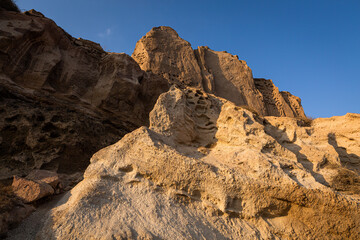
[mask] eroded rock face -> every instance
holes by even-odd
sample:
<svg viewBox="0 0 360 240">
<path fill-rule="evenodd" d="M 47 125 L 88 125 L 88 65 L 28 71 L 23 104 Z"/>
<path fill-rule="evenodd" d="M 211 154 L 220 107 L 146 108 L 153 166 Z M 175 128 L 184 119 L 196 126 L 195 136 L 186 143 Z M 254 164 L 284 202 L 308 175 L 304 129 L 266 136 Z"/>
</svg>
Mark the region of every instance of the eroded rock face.
<svg viewBox="0 0 360 240">
<path fill-rule="evenodd" d="M 167 79 L 171 82 L 181 86 L 189 86 L 204 90 L 208 93 L 212 93 L 216 95 L 231 101 L 240 106 L 248 106 L 256 111 L 261 115 L 297 117 L 305 117 L 304 111 L 301 105 L 300 99 L 290 94 L 284 93 L 280 94 L 278 90 L 273 84 L 267 85 L 262 82 L 256 84 L 253 79 L 252 72 L 245 61 L 239 60 L 237 56 L 224 52 L 214 51 L 207 47 L 199 47 L 194 51 L 189 43 L 181 38 L 172 28 L 163 26 L 154 28 L 138 41 L 132 56 L 139 64 L 143 70 L 152 72 Z"/>
<path fill-rule="evenodd" d="M 168 92 L 161 95 L 150 115 L 150 128 L 142 127 L 126 135 L 122 140 L 98 152 L 93 156 L 82 181 L 64 198 L 62 203 L 48 214 L 46 223 L 37 237 L 41 239 L 54 239 L 58 238 L 75 239 L 103 238 L 108 239 L 140 238 L 155 239 L 159 238 L 172 239 L 311 239 L 321 238 L 342 239 L 358 239 L 360 231 L 360 198 L 359 194 L 360 138 L 357 130 L 360 126 L 360 114 L 354 114 L 326 119 L 318 119 L 310 123 L 292 118 L 261 117 L 228 101 L 196 89 L 183 89 L 173 88 Z"/>
<path fill-rule="evenodd" d="M 148 115 L 155 103 L 158 96 L 169 88 L 167 80 L 149 72 L 142 71 L 137 63 L 129 56 L 123 53 L 106 53 L 99 44 L 86 40 L 73 38 L 51 20 L 45 17 L 40 13 L 33 10 L 25 13 L 2 11 L 0 15 L 0 112 L 1 116 L 0 121 L 0 179 L 8 178 L 14 175 L 26 175 L 30 170 L 39 168 L 70 173 L 84 170 L 88 165 L 90 156 L 98 150 L 118 140 L 126 133 L 142 125 L 148 125 Z"/>
<path fill-rule="evenodd" d="M 169 27 L 162 26 L 160 27 L 155 27 L 138 41 L 132 56 L 144 71 L 151 71 L 169 80 L 170 82 L 179 83 L 189 86 L 201 88 L 202 82 L 201 72 L 196 60 L 195 55 L 190 43 L 179 37 L 175 30 Z"/>
<path fill-rule="evenodd" d="M 99 44 L 83 39 L 74 39 L 49 19 L 29 12 L 25 14 L 4 12 L 1 17 L 1 28 L 4 33 L 0 41 L 1 58 L 0 69 L 12 81 L 25 88 L 41 90 L 45 90 L 58 97 L 70 98 L 74 101 L 78 99 L 92 106 L 109 111 L 117 117 L 130 120 L 135 124 L 140 125 L 146 123 L 147 114 L 144 109 L 155 104 L 147 99 L 140 99 L 143 94 L 143 83 L 151 84 L 151 74 L 144 73 L 135 61 L 129 56 L 125 54 L 110 53 L 104 52 Z M 155 84 L 156 88 L 150 88 L 153 92 L 147 91 L 148 95 L 158 95 L 168 89 L 167 80 L 161 81 L 157 80 Z"/>
<path fill-rule="evenodd" d="M 259 90 L 255 87 L 251 69 L 248 66 L 245 61 L 239 60 L 237 56 L 232 55 L 226 52 L 213 51 L 207 47 L 199 47 L 195 52 L 199 61 L 205 81 L 204 84 L 204 88 L 209 90 L 208 92 L 215 94 L 217 96 L 227 99 L 240 106 L 249 106 L 257 111 L 260 115 L 271 115 L 266 112 L 264 105 L 263 97 Z"/>
<path fill-rule="evenodd" d="M 254 79 L 255 86 L 261 93 L 263 97 L 263 101 L 265 105 L 266 115 L 271 116 L 283 116 L 292 117 L 307 118 L 301 105 L 301 99 L 295 96 L 288 92 L 279 92 L 278 88 L 273 84 L 272 80 L 262 79 Z"/>
</svg>

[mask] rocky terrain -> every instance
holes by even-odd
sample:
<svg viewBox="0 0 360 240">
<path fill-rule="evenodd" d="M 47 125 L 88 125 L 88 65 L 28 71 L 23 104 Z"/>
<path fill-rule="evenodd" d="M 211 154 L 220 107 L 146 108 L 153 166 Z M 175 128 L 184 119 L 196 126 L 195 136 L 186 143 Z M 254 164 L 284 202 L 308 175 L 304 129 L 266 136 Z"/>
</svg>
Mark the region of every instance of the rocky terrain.
<svg viewBox="0 0 360 240">
<path fill-rule="evenodd" d="M 358 239 L 360 235 L 360 179 L 358 175 L 360 164 L 359 132 L 353 129 L 360 128 L 360 114 L 354 114 L 326 119 L 315 120 L 311 126 L 304 126 L 302 122 L 293 118 L 261 117 L 230 102 L 191 88 L 184 89 L 172 88 L 169 92 L 162 94 L 150 115 L 150 128 L 142 127 L 128 134 L 117 143 L 101 150 L 93 156 L 81 182 L 65 196 L 63 201 L 48 214 L 44 227 L 36 236 L 41 239 L 245 239 Z"/>
<path fill-rule="evenodd" d="M 359 239 L 360 169 L 360 114 L 355 114 L 312 121 L 306 118 L 300 98 L 279 90 L 271 80 L 253 78 L 252 73 L 246 62 L 226 52 L 214 51 L 207 47 L 194 48 L 170 27 L 156 27 L 139 40 L 132 55 L 105 52 L 99 44 L 86 40 L 73 38 L 51 20 L 33 9 L 24 13 L 3 10 L 0 6 L 0 237 L 37 208 L 35 212 L 16 229 L 8 233 L 9 239 L 242 239 Z"/>
<path fill-rule="evenodd" d="M 174 83 L 179 85 L 195 87 L 229 100 L 240 106 L 249 106 L 261 115 L 280 116 L 299 117 L 304 118 L 305 114 L 301 104 L 301 100 L 287 92 L 280 92 L 271 81 L 257 79 L 253 79 L 252 72 L 244 60 L 238 60 L 238 56 L 229 54 L 225 51 L 221 52 L 211 50 L 210 48 L 201 46 L 194 50 L 188 42 L 180 38 L 172 28 L 163 26 L 154 28 L 138 41 L 132 56 L 139 64 L 142 69 L 146 71 L 151 71 Z"/>
</svg>

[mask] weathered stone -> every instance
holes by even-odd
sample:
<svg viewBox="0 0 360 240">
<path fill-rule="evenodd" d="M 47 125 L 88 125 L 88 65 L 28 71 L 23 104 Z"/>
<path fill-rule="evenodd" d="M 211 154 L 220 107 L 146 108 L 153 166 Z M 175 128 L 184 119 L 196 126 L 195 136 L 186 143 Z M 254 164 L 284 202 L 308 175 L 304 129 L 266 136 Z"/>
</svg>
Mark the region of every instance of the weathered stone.
<svg viewBox="0 0 360 240">
<path fill-rule="evenodd" d="M 83 171 L 89 163 L 89 159 L 94 152 L 116 141 L 126 133 L 142 125 L 148 125 L 148 115 L 160 94 L 168 90 L 169 86 L 167 80 L 150 72 L 144 72 L 131 57 L 123 53 L 106 53 L 99 44 L 81 38 L 77 39 L 73 38 L 51 20 L 34 10 L 23 13 L 2 11 L 0 15 L 0 106 L 1 110 L 0 127 L 0 153 L 0 179 L 5 179 L 15 175 L 26 175 L 33 169 L 43 169 L 68 173 Z"/>
<path fill-rule="evenodd" d="M 192 49 L 190 43 L 180 38 L 173 28 L 163 26 L 154 28 L 138 41 L 132 56 L 139 64 L 143 70 L 150 71 L 169 80 L 171 82 L 181 86 L 189 86 L 204 90 L 208 93 L 212 93 L 231 101 L 240 106 L 247 106 L 262 115 L 298 117 L 304 118 L 305 116 L 300 99 L 284 92 L 280 94 L 277 88 L 272 84 L 267 84 L 259 79 L 254 81 L 251 70 L 248 66 L 245 61 L 239 60 L 238 56 L 230 54 L 224 51 L 220 52 L 211 50 L 209 47 L 199 47 L 195 50 Z"/>
<path fill-rule="evenodd" d="M 358 239 L 360 235 L 359 185 L 360 147 L 360 134 L 355 129 L 360 128 L 360 114 L 354 114 L 326 119 L 316 119 L 312 123 L 297 119 L 282 117 L 261 117 L 228 101 L 195 89 L 183 89 L 173 88 L 168 92 L 161 95 L 150 115 L 150 128 L 142 127 L 128 134 L 117 143 L 101 150 L 94 155 L 82 181 L 65 197 L 63 202 L 49 213 L 44 227 L 37 235 L 38 239 L 75 238 L 113 238 L 118 239 L 144 235 L 151 239 L 161 238 L 172 239 L 299 239 L 307 238 Z M 352 177 L 346 188 L 334 183 L 346 184 L 343 171 Z"/>
<path fill-rule="evenodd" d="M 307 118 L 301 105 L 301 99 L 293 95 L 288 92 L 279 92 L 279 89 L 273 84 L 272 80 L 261 79 L 257 78 L 258 79 L 254 79 L 255 85 L 257 89 L 261 92 L 265 106 L 266 110 L 264 115 L 273 116 L 283 116 L 292 117 Z"/>
<path fill-rule="evenodd" d="M 190 43 L 179 37 L 175 30 L 169 27 L 162 26 L 160 27 L 155 27 L 137 42 L 135 49 L 132 56 L 144 71 L 150 71 L 163 77 L 173 83 L 181 83 L 187 86 L 191 86 L 201 88 L 202 82 L 201 72 L 196 60 L 195 55 Z"/>
<path fill-rule="evenodd" d="M 32 170 L 26 177 L 27 179 L 35 181 L 38 181 L 49 184 L 51 186 L 55 189 L 57 186 L 59 182 L 59 177 L 57 173 L 55 172 L 44 170 Z"/>
<path fill-rule="evenodd" d="M 26 203 L 34 202 L 35 201 L 47 196 L 54 194 L 54 190 L 49 184 L 39 181 L 35 181 L 27 179 L 14 176 L 12 187 L 14 194 L 21 199 Z"/>
<path fill-rule="evenodd" d="M 226 52 L 213 51 L 207 47 L 199 47 L 195 52 L 198 57 L 199 63 L 201 67 L 204 79 L 210 79 L 203 85 L 208 86 L 209 92 L 231 101 L 237 105 L 242 106 L 248 106 L 256 110 L 260 115 L 267 115 L 265 110 L 263 97 L 256 87 L 255 87 L 251 69 L 248 66 L 245 61 L 239 60 L 237 56 L 232 55 Z"/>
</svg>

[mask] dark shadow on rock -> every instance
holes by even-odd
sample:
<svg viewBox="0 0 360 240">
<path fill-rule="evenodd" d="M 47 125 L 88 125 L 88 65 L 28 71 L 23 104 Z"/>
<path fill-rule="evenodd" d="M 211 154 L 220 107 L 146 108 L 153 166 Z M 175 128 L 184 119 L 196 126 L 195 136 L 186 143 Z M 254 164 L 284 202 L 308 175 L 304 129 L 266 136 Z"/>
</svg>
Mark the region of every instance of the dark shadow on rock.
<svg viewBox="0 0 360 240">
<path fill-rule="evenodd" d="M 329 184 L 322 175 L 318 173 L 313 171 L 314 167 L 314 164 L 310 161 L 308 160 L 307 156 L 303 154 L 300 152 L 302 148 L 298 145 L 294 143 L 292 143 L 296 141 L 296 132 L 294 133 L 295 135 L 293 141 L 284 142 L 280 141 L 280 139 L 284 139 L 284 133 L 287 136 L 285 132 L 281 132 L 281 136 L 279 136 L 275 134 L 272 133 L 275 132 L 279 133 L 280 132 L 276 127 L 272 125 L 268 122 L 266 122 L 267 126 L 272 130 L 270 131 L 266 130 L 266 127 L 265 129 L 266 133 L 273 137 L 280 145 L 292 152 L 296 155 L 297 160 L 303 167 L 309 171 L 316 181 L 326 186 L 330 186 Z"/>
<path fill-rule="evenodd" d="M 336 135 L 333 133 L 329 133 L 328 136 L 328 143 L 333 146 L 335 150 L 338 154 L 340 159 L 341 165 L 346 168 L 356 171 L 359 175 L 360 173 L 360 158 L 358 155 L 350 153 L 348 153 L 346 148 L 342 147 L 339 146 L 337 141 L 336 139 Z"/>
</svg>

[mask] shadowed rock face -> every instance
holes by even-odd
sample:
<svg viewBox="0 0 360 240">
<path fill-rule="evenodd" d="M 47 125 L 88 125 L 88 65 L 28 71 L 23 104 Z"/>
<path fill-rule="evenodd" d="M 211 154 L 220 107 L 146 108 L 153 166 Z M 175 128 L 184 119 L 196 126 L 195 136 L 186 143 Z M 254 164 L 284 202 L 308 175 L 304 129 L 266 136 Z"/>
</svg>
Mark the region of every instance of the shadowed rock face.
<svg viewBox="0 0 360 240">
<path fill-rule="evenodd" d="M 194 88 L 180 89 L 173 87 L 170 91 L 161 95 L 150 115 L 150 128 L 142 127 L 126 135 L 122 140 L 98 152 L 93 156 L 81 182 L 47 215 L 47 219 L 37 237 L 41 239 L 55 239 L 59 236 L 69 239 L 107 238 L 120 239 L 136 238 L 159 239 L 304 239 L 328 238 L 335 239 L 356 239 L 360 238 L 359 205 L 360 136 L 357 130 L 360 125 L 360 114 L 349 114 L 345 116 L 314 120 L 311 126 L 303 126 L 301 120 L 284 117 L 260 117 L 228 101 Z M 344 176 L 346 172 L 351 179 L 346 185 Z"/>
<path fill-rule="evenodd" d="M 248 106 L 264 116 L 275 116 L 306 117 L 302 108 L 300 99 L 290 94 L 280 94 L 276 87 L 272 84 L 268 85 L 262 83 L 256 84 L 253 78 L 251 69 L 247 65 L 245 61 L 239 60 L 237 56 L 224 52 L 213 51 L 207 47 L 199 47 L 194 51 L 188 42 L 180 38 L 172 28 L 163 26 L 154 28 L 138 41 L 132 56 L 139 64 L 142 69 L 147 71 L 151 71 L 163 77 L 176 84 L 195 87 L 229 100 L 240 106 Z M 273 93 L 273 88 L 276 88 L 277 93 Z"/>
<path fill-rule="evenodd" d="M 142 125 L 148 125 L 148 115 L 160 94 L 169 88 L 167 80 L 149 72 L 142 71 L 137 63 L 129 56 L 123 53 L 106 53 L 99 44 L 83 39 L 74 39 L 51 20 L 45 17 L 40 13 L 33 10 L 25 13 L 1 11 L 0 18 L 0 110 L 1 114 L 0 125 L 0 179 L 11 177 L 14 174 L 22 175 L 34 168 L 41 168 L 65 172 L 83 171 L 87 166 L 91 155 L 98 150 L 118 140 L 126 133 Z"/>
</svg>

